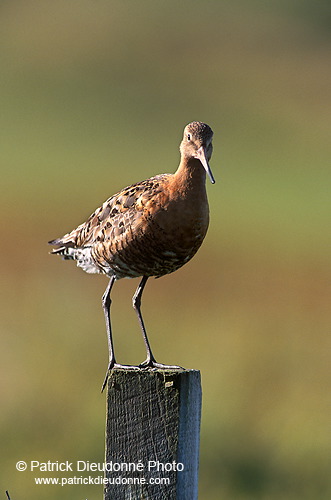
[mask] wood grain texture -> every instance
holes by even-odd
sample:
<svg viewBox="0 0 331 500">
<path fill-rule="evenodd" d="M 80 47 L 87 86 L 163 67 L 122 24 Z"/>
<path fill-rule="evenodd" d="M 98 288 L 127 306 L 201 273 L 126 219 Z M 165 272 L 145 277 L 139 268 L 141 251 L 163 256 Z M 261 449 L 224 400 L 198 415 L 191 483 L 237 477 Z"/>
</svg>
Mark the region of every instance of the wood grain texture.
<svg viewBox="0 0 331 500">
<path fill-rule="evenodd" d="M 168 370 L 148 371 L 127 371 L 118 369 L 113 371 L 108 381 L 107 394 L 106 447 L 106 469 L 105 476 L 111 484 L 105 486 L 105 500 L 196 500 L 198 487 L 199 442 L 201 407 L 201 395 L 200 372 L 194 370 L 172 371 Z"/>
</svg>

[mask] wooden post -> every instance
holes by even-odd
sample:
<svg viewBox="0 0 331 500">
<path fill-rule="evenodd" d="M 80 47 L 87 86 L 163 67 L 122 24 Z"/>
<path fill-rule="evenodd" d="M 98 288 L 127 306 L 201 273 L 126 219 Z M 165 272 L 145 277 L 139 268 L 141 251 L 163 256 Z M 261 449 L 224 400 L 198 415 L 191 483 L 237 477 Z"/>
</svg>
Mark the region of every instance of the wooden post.
<svg viewBox="0 0 331 500">
<path fill-rule="evenodd" d="M 195 370 L 172 371 L 168 370 L 151 371 L 147 370 L 128 371 L 117 369 L 112 372 L 108 382 L 107 394 L 106 446 L 105 461 L 105 480 L 110 483 L 105 485 L 104 500 L 198 500 L 198 473 L 201 406 L 201 395 L 200 372 Z"/>
</svg>

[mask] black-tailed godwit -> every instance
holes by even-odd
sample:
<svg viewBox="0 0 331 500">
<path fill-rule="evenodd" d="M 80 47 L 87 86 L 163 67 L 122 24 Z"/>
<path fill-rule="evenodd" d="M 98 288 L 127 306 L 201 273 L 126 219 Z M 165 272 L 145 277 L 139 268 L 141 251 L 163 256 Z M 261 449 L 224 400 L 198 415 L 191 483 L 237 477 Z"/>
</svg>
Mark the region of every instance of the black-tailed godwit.
<svg viewBox="0 0 331 500">
<path fill-rule="evenodd" d="M 125 277 L 133 278 L 142 277 L 133 297 L 133 306 L 140 324 L 147 353 L 147 358 L 138 368 L 149 368 L 172 369 L 180 367 L 157 363 L 150 347 L 141 312 L 141 299 L 144 288 L 149 277 L 160 277 L 175 271 L 188 262 L 198 250 L 206 234 L 209 222 L 209 210 L 205 182 L 207 173 L 212 183 L 215 182 L 209 164 L 212 153 L 212 142 L 213 132 L 207 124 L 200 122 L 192 122 L 185 127 L 182 141 L 180 145 L 181 159 L 178 169 L 174 174 L 162 174 L 127 187 L 107 200 L 82 224 L 62 237 L 48 242 L 59 247 L 51 252 L 76 261 L 78 266 L 88 273 L 99 273 L 107 275 L 110 280 L 102 299 L 102 303 L 105 317 L 109 352 L 109 363 L 103 387 L 105 387 L 109 371 L 114 368 L 137 368 L 119 364 L 115 360 L 110 317 L 110 294 L 115 281 Z"/>
</svg>

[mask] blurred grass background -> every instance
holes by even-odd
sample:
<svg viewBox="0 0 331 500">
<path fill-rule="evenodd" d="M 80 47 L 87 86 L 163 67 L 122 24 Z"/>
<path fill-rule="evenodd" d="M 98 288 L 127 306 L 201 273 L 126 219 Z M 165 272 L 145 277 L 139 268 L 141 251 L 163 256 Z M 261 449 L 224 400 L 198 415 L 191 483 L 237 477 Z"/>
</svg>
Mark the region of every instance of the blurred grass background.
<svg viewBox="0 0 331 500">
<path fill-rule="evenodd" d="M 99 392 L 107 361 L 106 335 L 100 301 L 107 279 L 84 274 L 73 265 L 49 256 L 46 242 L 76 227 L 106 198 L 124 186 L 162 172 L 174 172 L 179 160 L 178 148 L 184 125 L 193 120 L 206 121 L 214 130 L 214 154 L 211 163 L 217 184 L 208 186 L 212 222 L 204 245 L 191 263 L 173 275 L 149 283 L 144 296 L 144 315 L 157 360 L 201 370 L 204 394 L 201 439 L 200 499 L 322 500 L 331 498 L 330 463 L 330 191 L 330 8 L 325 1 L 200 1 L 38 0 L 0 2 L 1 196 L 1 413 L 0 498 L 8 488 L 13 500 L 102 498 L 102 487 L 36 487 L 31 472 L 16 472 L 17 460 L 84 460 L 103 462 L 105 401 Z M 137 282 L 122 279 L 113 290 L 113 323 L 119 362 L 138 363 L 144 359 L 144 349 L 130 300 Z"/>
</svg>

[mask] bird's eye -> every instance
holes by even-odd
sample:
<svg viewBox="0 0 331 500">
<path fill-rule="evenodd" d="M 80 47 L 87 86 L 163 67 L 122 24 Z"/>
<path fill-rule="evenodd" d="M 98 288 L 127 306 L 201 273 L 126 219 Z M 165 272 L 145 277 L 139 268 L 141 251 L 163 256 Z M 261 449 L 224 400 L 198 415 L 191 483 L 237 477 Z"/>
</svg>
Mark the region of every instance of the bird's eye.
<svg viewBox="0 0 331 500">
<path fill-rule="evenodd" d="M 187 134 L 187 140 L 190 141 L 191 139 L 191 134 Z"/>
</svg>

